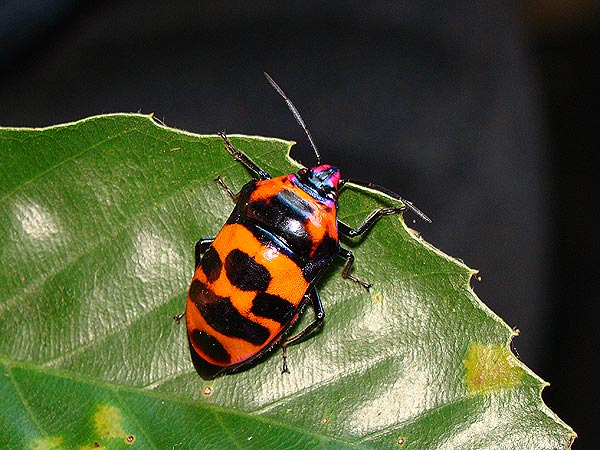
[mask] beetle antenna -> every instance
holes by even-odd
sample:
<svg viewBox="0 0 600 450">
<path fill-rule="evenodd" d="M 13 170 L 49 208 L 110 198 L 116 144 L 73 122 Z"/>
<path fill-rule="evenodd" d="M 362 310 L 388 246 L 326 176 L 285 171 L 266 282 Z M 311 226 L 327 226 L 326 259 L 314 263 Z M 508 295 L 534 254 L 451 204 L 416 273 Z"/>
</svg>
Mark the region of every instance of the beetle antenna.
<svg viewBox="0 0 600 450">
<path fill-rule="evenodd" d="M 284 100 L 290 111 L 296 120 L 298 124 L 302 127 L 312 147 L 317 158 L 317 162 L 320 166 L 321 162 L 321 157 L 316 145 L 314 142 L 310 133 L 297 109 L 278 84 L 270 77 L 268 73 L 263 72 L 267 80 L 271 85 L 279 94 Z"/>
</svg>

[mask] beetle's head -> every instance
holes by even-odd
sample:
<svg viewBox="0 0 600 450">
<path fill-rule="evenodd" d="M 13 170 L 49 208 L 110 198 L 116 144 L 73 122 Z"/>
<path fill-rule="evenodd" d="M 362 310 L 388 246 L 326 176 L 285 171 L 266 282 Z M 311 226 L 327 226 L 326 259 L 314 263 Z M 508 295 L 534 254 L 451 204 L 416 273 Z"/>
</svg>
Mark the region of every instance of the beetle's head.
<svg viewBox="0 0 600 450">
<path fill-rule="evenodd" d="M 298 172 L 299 179 L 304 183 L 316 190 L 321 196 L 337 201 L 338 195 L 337 191 L 340 180 L 340 173 L 337 167 L 328 164 L 324 164 L 309 169 L 305 167 Z"/>
</svg>

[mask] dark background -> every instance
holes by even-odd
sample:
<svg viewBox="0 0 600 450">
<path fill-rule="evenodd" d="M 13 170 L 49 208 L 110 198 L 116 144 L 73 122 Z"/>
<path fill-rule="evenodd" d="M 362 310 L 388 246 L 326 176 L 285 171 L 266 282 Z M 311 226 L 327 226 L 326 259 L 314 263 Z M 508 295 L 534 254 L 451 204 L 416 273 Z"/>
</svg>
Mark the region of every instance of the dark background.
<svg viewBox="0 0 600 450">
<path fill-rule="evenodd" d="M 372 180 L 405 195 L 434 219 L 433 224 L 414 223 L 428 241 L 479 270 L 483 281 L 473 283 L 481 299 L 522 334 L 513 343 L 519 357 L 552 385 L 543 392 L 548 405 L 580 434 L 574 449 L 592 448 L 598 428 L 597 359 L 600 239 L 594 222 L 599 204 L 598 131 L 600 127 L 600 8 L 594 2 L 543 0 L 514 3 L 505 1 L 325 2 L 308 1 L 286 7 L 280 2 L 250 2 L 247 7 L 223 1 L 211 6 L 200 2 L 128 1 L 93 2 L 58 0 L 43 2 L 11 0 L 0 3 L 0 126 L 45 126 L 110 112 L 153 112 L 168 125 L 198 133 L 230 132 L 280 137 L 300 142 L 292 153 L 309 165 L 314 161 L 300 129 L 261 74 L 265 69 L 281 84 L 300 110 L 326 161 L 340 166 L 343 176 Z"/>
</svg>

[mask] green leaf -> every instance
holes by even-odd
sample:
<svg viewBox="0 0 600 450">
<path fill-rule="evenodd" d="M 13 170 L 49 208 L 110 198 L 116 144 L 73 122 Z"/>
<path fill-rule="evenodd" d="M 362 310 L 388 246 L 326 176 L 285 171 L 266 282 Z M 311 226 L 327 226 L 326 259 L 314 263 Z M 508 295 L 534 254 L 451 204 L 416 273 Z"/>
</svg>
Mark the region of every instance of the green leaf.
<svg viewBox="0 0 600 450">
<path fill-rule="evenodd" d="M 514 332 L 479 301 L 469 285 L 473 271 L 427 244 L 397 216 L 384 217 L 364 239 L 343 242 L 356 256 L 353 274 L 374 284 L 371 294 L 340 277 L 341 261 L 333 265 L 318 285 L 327 313 L 324 329 L 312 338 L 289 349 L 290 375 L 280 375 L 281 355 L 277 350 L 247 371 L 205 382 L 196 374 L 190 359 L 185 326 L 175 324 L 172 317 L 184 309 L 188 285 L 193 273 L 195 241 L 216 234 L 232 210 L 231 200 L 213 180 L 219 174 L 235 191 L 251 177 L 247 170 L 229 156 L 218 136 L 199 136 L 157 125 L 149 116 L 116 114 L 43 129 L 0 129 L 0 447 L 13 449 L 140 448 L 263 448 L 551 449 L 568 448 L 575 435 L 540 399 L 544 382 L 517 360 L 508 349 Z M 292 143 L 259 137 L 231 136 L 231 141 L 274 176 L 298 170 L 286 155 Z M 393 201 L 363 189 L 346 187 L 340 199 L 340 218 L 357 226 L 374 209 Z M 298 330 L 313 319 L 308 308 L 297 326 Z"/>
</svg>

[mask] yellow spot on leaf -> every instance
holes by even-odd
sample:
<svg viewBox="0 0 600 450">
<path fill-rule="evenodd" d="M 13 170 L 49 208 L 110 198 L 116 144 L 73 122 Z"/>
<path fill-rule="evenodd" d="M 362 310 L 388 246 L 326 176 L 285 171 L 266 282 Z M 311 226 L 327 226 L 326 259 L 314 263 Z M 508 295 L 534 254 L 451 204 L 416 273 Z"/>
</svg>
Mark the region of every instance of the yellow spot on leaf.
<svg viewBox="0 0 600 450">
<path fill-rule="evenodd" d="M 123 417 L 119 409 L 113 406 L 105 405 L 99 405 L 93 417 L 94 429 L 98 435 L 107 438 L 124 438 L 129 434 L 124 431 L 122 424 Z"/>
<path fill-rule="evenodd" d="M 379 303 L 380 302 L 383 300 L 383 297 L 381 293 L 379 292 L 374 292 L 372 295 L 372 297 L 374 301 Z"/>
<path fill-rule="evenodd" d="M 61 445 L 63 441 L 63 437 L 47 437 L 42 439 L 36 439 L 29 448 L 32 450 L 59 450 L 62 448 Z"/>
<path fill-rule="evenodd" d="M 474 343 L 469 347 L 464 363 L 466 370 L 466 384 L 471 394 L 488 393 L 503 389 L 511 388 L 519 384 L 524 372 L 518 361 L 506 346 L 498 346 L 486 345 L 478 343 Z"/>
</svg>

